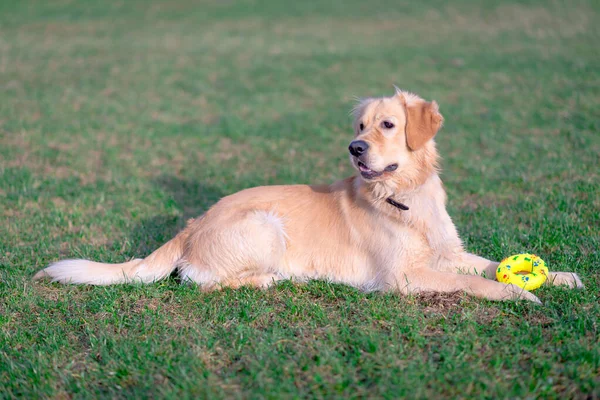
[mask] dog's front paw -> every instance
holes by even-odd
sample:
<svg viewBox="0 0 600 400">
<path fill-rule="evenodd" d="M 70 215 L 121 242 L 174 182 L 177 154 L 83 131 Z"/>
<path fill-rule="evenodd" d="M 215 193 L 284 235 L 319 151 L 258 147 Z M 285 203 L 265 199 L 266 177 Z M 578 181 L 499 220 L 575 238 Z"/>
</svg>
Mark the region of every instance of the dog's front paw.
<svg viewBox="0 0 600 400">
<path fill-rule="evenodd" d="M 579 277 L 576 273 L 566 272 L 551 272 L 548 278 L 547 283 L 551 285 L 564 285 L 570 288 L 584 289 L 584 285 Z"/>
<path fill-rule="evenodd" d="M 505 291 L 509 294 L 505 298 L 513 300 L 528 300 L 538 304 L 542 304 L 539 298 L 530 292 L 525 290 L 517 285 L 511 284 L 506 284 Z"/>
</svg>

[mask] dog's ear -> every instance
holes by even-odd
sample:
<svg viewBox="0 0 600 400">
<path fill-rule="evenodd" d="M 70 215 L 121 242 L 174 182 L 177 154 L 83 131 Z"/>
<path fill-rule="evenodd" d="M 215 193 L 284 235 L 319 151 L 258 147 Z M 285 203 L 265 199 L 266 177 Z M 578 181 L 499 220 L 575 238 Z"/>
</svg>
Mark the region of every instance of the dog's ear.
<svg viewBox="0 0 600 400">
<path fill-rule="evenodd" d="M 443 122 L 443 118 L 438 109 L 438 105 L 435 101 L 429 102 L 422 100 L 418 100 L 408 104 L 404 100 L 404 106 L 406 113 L 406 138 L 408 147 L 413 151 L 417 150 L 434 137 L 440 128 Z"/>
</svg>

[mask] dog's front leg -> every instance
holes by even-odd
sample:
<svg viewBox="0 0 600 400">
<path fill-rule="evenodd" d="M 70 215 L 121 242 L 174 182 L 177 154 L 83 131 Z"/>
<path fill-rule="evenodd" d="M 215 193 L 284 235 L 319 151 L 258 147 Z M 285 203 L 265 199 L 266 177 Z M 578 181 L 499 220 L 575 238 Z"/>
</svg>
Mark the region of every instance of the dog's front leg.
<svg viewBox="0 0 600 400">
<path fill-rule="evenodd" d="M 496 270 L 499 264 L 499 262 L 489 260 L 471 253 L 464 253 L 462 256 L 463 265 L 462 272 L 474 275 L 479 275 L 487 279 L 496 280 Z"/>
<path fill-rule="evenodd" d="M 548 278 L 545 283 L 546 285 L 550 285 L 554 286 L 559 285 L 563 285 L 572 288 L 583 289 L 584 286 L 578 274 L 570 272 L 550 272 Z"/>
<path fill-rule="evenodd" d="M 540 300 L 533 294 L 513 284 L 505 284 L 497 282 L 475 275 L 464 275 L 448 272 L 444 272 L 425 268 L 421 269 L 412 269 L 402 273 L 398 276 L 392 285 L 403 294 L 429 292 L 444 292 L 448 293 L 462 291 L 474 296 L 491 300 L 516 300 L 523 299 L 535 302 L 541 304 Z"/>
<path fill-rule="evenodd" d="M 446 271 L 461 274 L 478 275 L 495 281 L 495 273 L 499 263 L 494 261 L 488 260 L 479 256 L 459 250 L 450 254 L 439 255 L 434 263 L 433 268 L 439 271 Z"/>
<path fill-rule="evenodd" d="M 488 260 L 482 257 L 469 253 L 465 253 L 462 257 L 462 265 L 457 265 L 457 272 L 461 272 L 475 275 L 479 275 L 489 279 L 496 280 L 496 270 L 499 264 L 499 262 Z M 580 278 L 576 273 L 568 272 L 553 272 L 551 271 L 545 284 L 550 285 L 563 285 L 572 288 L 584 288 Z"/>
</svg>

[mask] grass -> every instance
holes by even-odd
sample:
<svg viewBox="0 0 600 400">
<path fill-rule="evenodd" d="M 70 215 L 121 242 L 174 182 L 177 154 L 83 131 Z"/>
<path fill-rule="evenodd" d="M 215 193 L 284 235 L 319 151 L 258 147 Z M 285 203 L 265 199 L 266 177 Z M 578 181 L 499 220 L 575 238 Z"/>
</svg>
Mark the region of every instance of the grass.
<svg viewBox="0 0 600 400">
<path fill-rule="evenodd" d="M 0 8 L 0 397 L 49 398 L 192 398 L 371 397 L 394 398 L 600 398 L 599 270 L 600 214 L 599 156 L 600 152 L 600 9 L 595 1 L 398 2 L 394 1 L 264 2 L 168 1 L 4 0 Z M 438 136 L 450 211 L 469 250 L 494 259 L 529 250 L 542 256 L 553 270 L 577 271 L 587 287 L 581 291 L 545 287 L 536 292 L 545 305 L 489 302 L 457 294 L 405 297 L 389 294 L 364 294 L 348 287 L 321 282 L 299 285 L 284 283 L 264 292 L 247 288 L 206 294 L 171 279 L 149 286 L 83 287 L 31 282 L 32 273 L 57 259 L 76 256 L 116 263 L 147 254 L 174 235 L 188 217 L 199 215 L 223 195 L 255 185 L 330 182 L 352 174 L 345 149 L 351 137 L 348 113 L 353 97 L 392 94 L 392 83 L 438 101 L 447 123 Z"/>
</svg>

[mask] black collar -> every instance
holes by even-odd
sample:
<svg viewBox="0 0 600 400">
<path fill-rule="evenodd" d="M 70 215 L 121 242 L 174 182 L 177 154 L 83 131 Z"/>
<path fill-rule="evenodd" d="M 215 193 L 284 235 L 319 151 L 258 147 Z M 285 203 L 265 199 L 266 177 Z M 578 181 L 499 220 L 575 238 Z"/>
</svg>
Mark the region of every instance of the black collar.
<svg viewBox="0 0 600 400">
<path fill-rule="evenodd" d="M 390 197 L 389 196 L 386 200 L 386 202 L 399 209 L 404 211 L 409 210 L 409 207 L 402 203 L 400 203 L 394 200 Z"/>
</svg>

